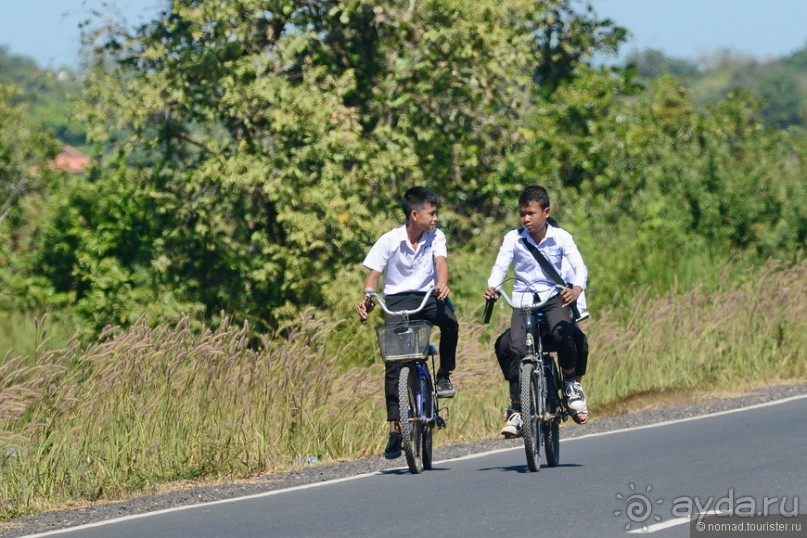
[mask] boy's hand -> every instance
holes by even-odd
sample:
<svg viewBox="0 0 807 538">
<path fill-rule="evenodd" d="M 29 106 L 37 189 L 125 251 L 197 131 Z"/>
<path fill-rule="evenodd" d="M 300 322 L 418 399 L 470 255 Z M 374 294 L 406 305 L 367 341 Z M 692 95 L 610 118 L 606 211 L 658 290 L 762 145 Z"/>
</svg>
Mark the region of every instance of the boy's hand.
<svg viewBox="0 0 807 538">
<path fill-rule="evenodd" d="M 439 300 L 443 300 L 449 296 L 450 290 L 447 284 L 439 284 L 435 285 L 434 292 L 435 297 Z"/>
<path fill-rule="evenodd" d="M 561 290 L 559 294 L 562 300 L 562 306 L 566 307 L 578 299 L 583 290 L 580 286 L 575 285 L 571 288 L 567 287 Z"/>
<path fill-rule="evenodd" d="M 492 287 L 485 289 L 484 295 L 485 299 L 490 299 L 494 300 L 498 299 L 500 295 L 499 291 Z"/>
<path fill-rule="evenodd" d="M 363 321 L 366 320 L 367 316 L 375 307 L 375 303 L 372 299 L 365 297 L 358 304 L 356 309 L 359 316 Z"/>
</svg>

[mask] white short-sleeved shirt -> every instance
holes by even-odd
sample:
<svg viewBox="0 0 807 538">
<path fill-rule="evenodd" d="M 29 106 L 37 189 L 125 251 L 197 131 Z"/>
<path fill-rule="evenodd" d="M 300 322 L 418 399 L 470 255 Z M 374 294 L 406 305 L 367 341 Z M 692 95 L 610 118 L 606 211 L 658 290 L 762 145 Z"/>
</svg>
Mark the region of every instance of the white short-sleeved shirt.
<svg viewBox="0 0 807 538">
<path fill-rule="evenodd" d="M 573 285 L 578 285 L 585 290 L 588 272 L 571 234 L 559 227 L 548 225 L 545 238 L 537 245 L 525 229 L 511 230 L 505 235 L 488 281 L 488 287 L 499 287 L 506 279 L 509 266 L 514 265 L 515 282 L 513 289 L 513 299 L 516 304 L 532 303 L 532 293 L 537 293 L 542 300 L 557 293 L 556 283 L 551 276 L 546 274 L 533 255 L 522 242 L 523 237 L 539 249 L 546 259 L 550 261 L 559 273 Z"/>
<path fill-rule="evenodd" d="M 447 249 L 445 235 L 438 229 L 424 232 L 419 241 L 416 250 L 412 248 L 404 225 L 387 232 L 376 241 L 363 262 L 364 267 L 384 274 L 383 287 L 383 295 L 389 295 L 406 292 L 424 292 L 436 285 L 435 257 L 447 257 Z"/>
</svg>

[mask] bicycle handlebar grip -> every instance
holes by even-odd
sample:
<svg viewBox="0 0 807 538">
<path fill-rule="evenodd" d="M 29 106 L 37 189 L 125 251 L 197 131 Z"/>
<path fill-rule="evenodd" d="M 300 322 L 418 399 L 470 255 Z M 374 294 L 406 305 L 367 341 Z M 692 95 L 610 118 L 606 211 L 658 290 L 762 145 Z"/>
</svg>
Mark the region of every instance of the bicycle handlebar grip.
<svg viewBox="0 0 807 538">
<path fill-rule="evenodd" d="M 572 316 L 574 322 L 578 321 L 578 320 L 581 316 L 579 310 L 577 306 L 577 301 L 575 300 L 576 301 L 572 302 L 569 306 Z M 565 284 L 568 288 L 572 288 L 574 286 L 570 283 Z"/>
<path fill-rule="evenodd" d="M 572 314 L 573 320 L 575 322 L 580 319 L 581 316 L 579 310 L 575 301 L 569 305 Z"/>
<path fill-rule="evenodd" d="M 366 295 L 365 300 L 365 307 L 368 312 L 371 310 L 374 304 L 373 298 L 369 295 Z M 369 288 L 364 290 L 366 294 L 369 291 L 375 291 L 371 288 Z M 362 324 L 366 323 L 367 319 L 362 317 L 361 322 Z"/>
<path fill-rule="evenodd" d="M 496 300 L 488 298 L 486 302 L 484 313 L 484 324 L 488 324 L 490 321 L 495 301 Z"/>
</svg>

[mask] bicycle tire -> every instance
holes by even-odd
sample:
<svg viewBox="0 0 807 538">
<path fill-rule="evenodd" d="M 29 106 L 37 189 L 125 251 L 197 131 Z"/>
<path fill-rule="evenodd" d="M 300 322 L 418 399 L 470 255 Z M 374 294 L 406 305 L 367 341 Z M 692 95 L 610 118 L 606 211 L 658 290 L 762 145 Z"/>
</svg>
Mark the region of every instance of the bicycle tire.
<svg viewBox="0 0 807 538">
<path fill-rule="evenodd" d="M 520 373 L 520 392 L 522 412 L 522 432 L 528 468 L 532 472 L 540 471 L 540 456 L 541 430 L 542 422 L 539 418 L 540 408 L 538 404 L 542 392 L 540 384 L 543 378 L 541 370 L 536 371 L 535 363 L 526 360 L 522 362 Z"/>
<path fill-rule="evenodd" d="M 432 470 L 432 438 L 433 430 L 430 425 L 426 425 L 423 427 L 422 440 L 422 461 L 424 470 Z"/>
<path fill-rule="evenodd" d="M 417 382 L 418 377 L 415 371 L 408 366 L 401 366 L 400 370 L 398 387 L 400 420 L 399 421 L 402 438 L 402 446 L 410 473 L 419 474 L 423 470 L 422 447 L 423 424 L 418 407 L 418 399 L 420 388 Z"/>
<path fill-rule="evenodd" d="M 552 420 L 544 423 L 542 429 L 544 450 L 546 458 L 547 467 L 556 467 L 559 463 L 559 451 L 560 447 L 559 442 L 559 437 L 560 433 L 559 426 L 560 418 L 556 418 Z"/>
<path fill-rule="evenodd" d="M 429 422 L 423 425 L 422 434 L 422 454 L 423 470 L 432 470 L 432 458 L 433 452 L 432 448 L 433 430 L 434 421 L 429 419 Z M 427 377 L 419 376 L 421 388 L 421 393 L 423 396 L 423 414 L 428 416 L 424 418 L 433 419 L 436 414 L 434 402 L 433 386 Z"/>
<path fill-rule="evenodd" d="M 548 354 L 544 354 L 546 392 L 545 409 L 552 418 L 543 424 L 543 443 L 547 466 L 550 467 L 556 467 L 559 463 L 559 449 L 560 451 L 559 438 L 560 434 L 559 425 L 561 419 L 560 414 L 560 405 L 558 380 L 557 371 L 553 357 Z"/>
</svg>

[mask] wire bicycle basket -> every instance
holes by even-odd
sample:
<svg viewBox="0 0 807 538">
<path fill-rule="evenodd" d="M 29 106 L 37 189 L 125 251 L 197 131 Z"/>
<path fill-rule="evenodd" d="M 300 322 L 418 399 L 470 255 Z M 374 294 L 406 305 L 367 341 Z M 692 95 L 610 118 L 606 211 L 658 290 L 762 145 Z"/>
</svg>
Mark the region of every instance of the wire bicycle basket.
<svg viewBox="0 0 807 538">
<path fill-rule="evenodd" d="M 422 320 L 415 320 L 376 327 L 382 360 L 386 363 L 390 363 L 423 359 L 427 355 L 432 324 Z"/>
</svg>

